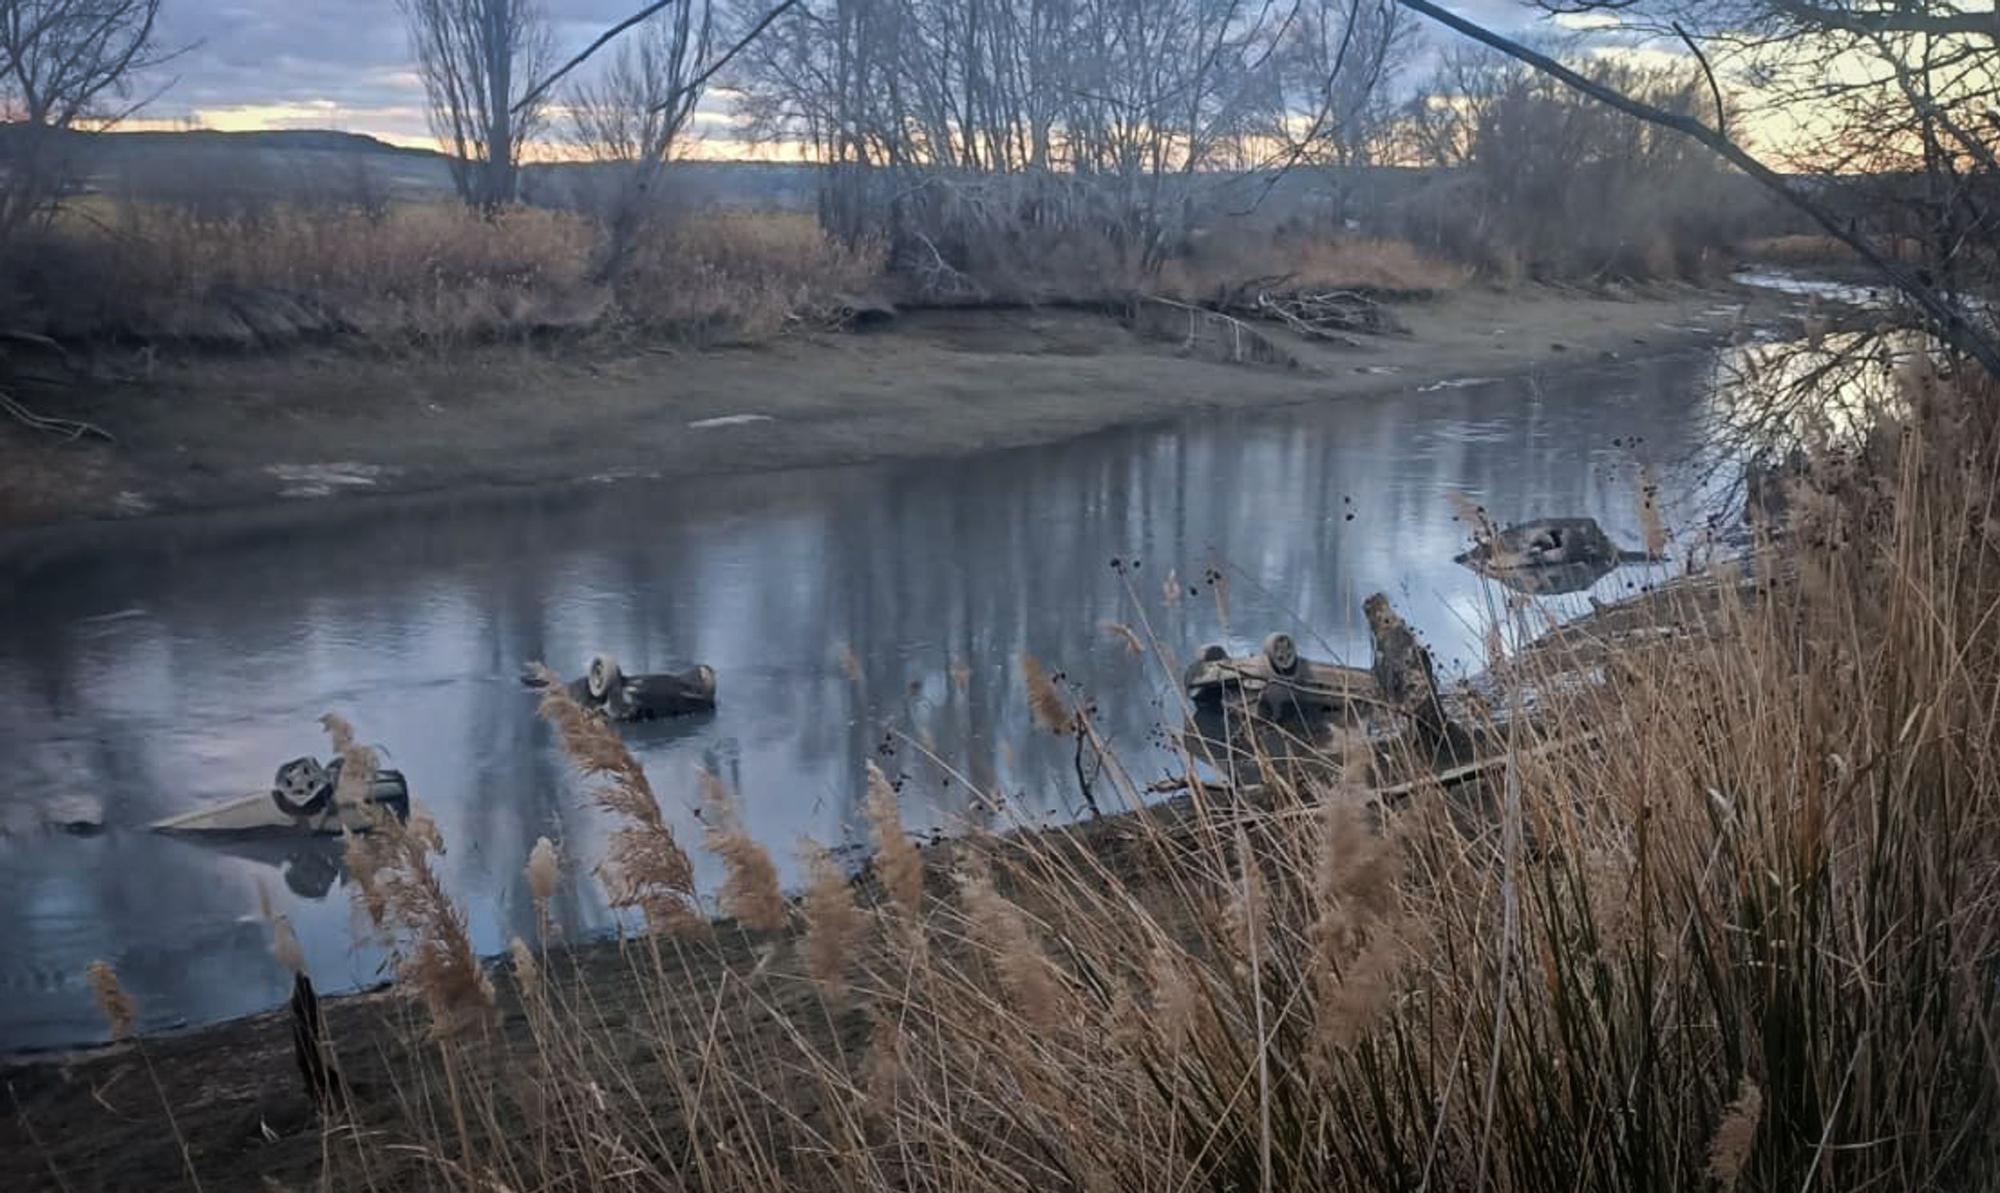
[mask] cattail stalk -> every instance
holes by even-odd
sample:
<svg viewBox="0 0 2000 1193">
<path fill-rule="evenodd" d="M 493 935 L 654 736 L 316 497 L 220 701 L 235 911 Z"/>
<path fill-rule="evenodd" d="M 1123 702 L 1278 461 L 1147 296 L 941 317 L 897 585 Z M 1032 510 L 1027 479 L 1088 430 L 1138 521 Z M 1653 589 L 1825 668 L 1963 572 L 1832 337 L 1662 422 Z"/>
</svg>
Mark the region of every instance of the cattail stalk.
<svg viewBox="0 0 2000 1193">
<path fill-rule="evenodd" d="M 683 931 L 699 924 L 692 865 L 667 824 L 644 771 L 606 719 L 580 705 L 551 671 L 538 664 L 533 670 L 544 686 L 538 713 L 552 725 L 571 762 L 587 777 L 607 780 L 592 792 L 597 805 L 625 821 L 612 835 L 600 871 L 612 907 L 640 909 L 652 931 Z"/>
<path fill-rule="evenodd" d="M 721 911 L 756 931 L 777 931 L 787 924 L 787 908 L 775 867 L 767 851 L 742 827 L 732 794 L 720 778 L 703 768 L 698 777 L 707 829 L 704 842 L 707 850 L 725 862 L 726 878 L 717 898 Z"/>
<path fill-rule="evenodd" d="M 105 1019 L 114 1040 L 121 1040 L 131 1035 L 136 1019 L 136 1004 L 120 983 L 115 971 L 108 962 L 99 960 L 91 963 L 86 970 L 86 976 L 98 1009 Z"/>
<path fill-rule="evenodd" d="M 864 938 L 867 924 L 855 900 L 850 879 L 826 850 L 810 843 L 806 847 L 809 882 L 803 905 L 806 928 L 804 950 L 808 971 L 830 1001 L 841 1002 L 848 991 L 848 970 Z"/>
<path fill-rule="evenodd" d="M 392 816 L 379 817 L 366 833 L 347 832 L 344 851 L 350 873 L 356 877 L 357 897 L 387 944 L 399 989 L 424 1003 L 436 1038 L 451 1038 L 491 1025 L 496 1015 L 492 982 L 475 955 L 465 915 L 444 889 L 430 858 L 443 852 L 443 840 L 435 824 L 420 812 L 413 812 L 405 823 Z M 321 719 L 343 759 L 342 787 L 357 768 L 373 766 L 372 752 L 355 744 L 352 726 L 330 713 Z"/>
<path fill-rule="evenodd" d="M 915 919 L 921 912 L 924 888 L 924 865 L 921 853 L 904 831 L 896 792 L 879 767 L 871 760 L 866 765 L 867 781 L 866 812 L 876 853 L 875 867 L 892 900 L 907 915 Z"/>
</svg>

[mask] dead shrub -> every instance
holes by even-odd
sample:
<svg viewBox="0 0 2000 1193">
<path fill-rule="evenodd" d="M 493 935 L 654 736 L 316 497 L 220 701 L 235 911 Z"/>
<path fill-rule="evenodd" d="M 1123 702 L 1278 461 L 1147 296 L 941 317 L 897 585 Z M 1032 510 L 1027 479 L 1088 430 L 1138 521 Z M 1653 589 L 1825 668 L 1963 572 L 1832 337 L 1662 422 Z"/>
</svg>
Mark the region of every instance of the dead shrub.
<svg viewBox="0 0 2000 1193">
<path fill-rule="evenodd" d="M 602 232 L 593 218 L 577 213 L 514 206 L 489 218 L 448 203 L 372 206 L 260 203 L 252 216 L 230 205 L 128 200 L 74 206 L 46 235 L 12 246 L 10 307 L 21 315 L 15 324 L 72 339 L 134 338 L 240 347 L 283 344 L 305 336 L 355 335 L 386 345 L 444 346 L 492 337 L 589 330 L 615 324 L 643 331 L 708 339 L 753 340 L 782 332 L 795 317 L 822 318 L 839 308 L 841 296 L 870 290 L 880 254 L 838 244 L 820 233 L 809 217 L 779 214 L 719 214 L 664 221 L 648 233 L 615 293 L 591 282 L 588 269 Z"/>
<path fill-rule="evenodd" d="M 1459 288 L 1469 279 L 1465 267 L 1427 255 L 1407 241 L 1312 233 L 1304 229 L 1223 228 L 1193 239 L 1184 252 L 1167 260 L 1161 269 L 1157 292 L 1185 301 L 1208 302 L 1252 284 L 1280 293 L 1313 293 L 1347 291 L 1397 295 L 1419 295 Z"/>
<path fill-rule="evenodd" d="M 845 298 L 875 289 L 882 255 L 870 245 L 849 246 L 826 235 L 810 216 L 785 213 L 710 213 L 660 221 L 643 232 L 616 290 L 621 317 L 643 327 L 671 329 L 706 339 L 762 339 L 784 330 L 795 318 L 830 322 Z"/>
</svg>

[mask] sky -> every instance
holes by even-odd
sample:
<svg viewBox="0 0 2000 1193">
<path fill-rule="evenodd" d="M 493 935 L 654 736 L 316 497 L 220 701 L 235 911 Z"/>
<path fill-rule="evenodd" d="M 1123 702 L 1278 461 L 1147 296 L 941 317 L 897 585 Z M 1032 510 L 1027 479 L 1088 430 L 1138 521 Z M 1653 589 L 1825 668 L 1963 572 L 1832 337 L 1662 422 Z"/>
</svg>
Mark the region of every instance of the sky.
<svg viewBox="0 0 2000 1193">
<path fill-rule="evenodd" d="M 162 0 L 161 44 L 188 49 L 152 81 L 153 87 L 171 83 L 130 127 L 172 128 L 191 123 L 214 129 L 328 128 L 372 134 L 399 144 L 430 146 L 421 85 L 412 68 L 403 22 L 393 0 Z M 559 54 L 565 58 L 642 4 L 641 0 L 545 0 Z M 1497 27 L 1519 29 L 1534 16 L 1516 0 L 1460 0 L 1453 9 Z M 712 99 L 703 115 L 720 156 L 730 155 L 722 103 Z"/>
</svg>

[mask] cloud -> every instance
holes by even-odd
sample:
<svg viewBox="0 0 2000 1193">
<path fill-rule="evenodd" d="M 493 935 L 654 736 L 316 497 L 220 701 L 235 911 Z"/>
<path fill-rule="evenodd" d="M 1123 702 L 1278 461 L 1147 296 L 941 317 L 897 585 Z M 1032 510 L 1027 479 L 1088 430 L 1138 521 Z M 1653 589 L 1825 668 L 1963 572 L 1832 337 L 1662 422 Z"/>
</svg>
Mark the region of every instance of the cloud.
<svg viewBox="0 0 2000 1193">
<path fill-rule="evenodd" d="M 186 50 L 150 82 L 169 85 L 143 115 L 155 127 L 193 118 L 213 127 L 327 127 L 379 134 L 403 141 L 428 139 L 422 86 L 413 68 L 403 17 L 393 0 L 175 0 L 162 6 L 160 44 Z M 570 53 L 633 10 L 636 0 L 550 0 L 547 6 L 558 53 Z M 257 125 L 258 113 L 267 113 L 270 123 Z"/>
<path fill-rule="evenodd" d="M 143 124 L 159 128 L 190 119 L 217 128 L 322 127 L 369 133 L 405 143 L 429 142 L 423 91 L 412 64 L 403 18 L 394 0 L 171 0 L 162 7 L 160 34 L 163 46 L 187 48 L 151 82 L 172 84 L 143 113 Z M 557 56 L 566 56 L 636 9 L 643 0 L 546 0 Z M 1537 17 L 1517 0 L 1457 0 L 1455 11 L 1498 28 L 1518 31 Z M 702 123 L 717 135 L 727 102 L 718 96 L 706 103 Z M 1430 34 L 1439 41 L 1456 36 L 1434 28 Z"/>
</svg>

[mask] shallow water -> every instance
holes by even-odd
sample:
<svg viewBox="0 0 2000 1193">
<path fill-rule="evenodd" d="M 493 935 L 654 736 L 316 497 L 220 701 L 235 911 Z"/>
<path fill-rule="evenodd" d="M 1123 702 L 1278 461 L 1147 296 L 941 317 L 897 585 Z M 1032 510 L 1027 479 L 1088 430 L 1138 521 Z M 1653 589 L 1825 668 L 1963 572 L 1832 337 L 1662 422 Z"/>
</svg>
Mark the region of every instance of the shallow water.
<svg viewBox="0 0 2000 1193">
<path fill-rule="evenodd" d="M 112 961 L 153 1029 L 276 1006 L 290 989 L 257 913 L 263 899 L 292 919 L 322 990 L 378 981 L 382 957 L 360 937 L 334 849 L 308 842 L 226 847 L 151 835 L 146 824 L 216 797 L 263 789 L 280 761 L 327 750 L 315 718 L 337 710 L 404 771 L 445 834 L 443 872 L 484 952 L 533 929 L 522 864 L 538 835 L 564 841 L 572 863 L 555 917 L 572 938 L 614 926 L 590 871 L 605 834 L 517 678 L 524 661 L 542 658 L 569 675 L 603 649 L 635 673 L 705 660 L 721 675 L 715 715 L 637 728 L 628 734 L 686 843 L 695 843 L 694 768 L 710 766 L 739 790 L 743 819 L 792 876 L 799 839 L 850 842 L 865 759 L 904 777 L 908 819 L 932 827 L 974 816 L 968 785 L 1003 795 L 1006 820 L 1073 816 L 1077 795 L 1066 745 L 1032 730 L 1018 672 L 1024 650 L 1083 685 L 1140 780 L 1165 773 L 1156 743 L 1175 706 L 1172 680 L 1104 627 L 1113 621 L 1149 628 L 1177 659 L 1216 639 L 1246 650 L 1272 628 L 1294 631 L 1306 654 L 1367 664 L 1363 598 L 1386 589 L 1451 670 L 1476 668 L 1487 592 L 1451 558 L 1467 541 L 1447 494 L 1461 491 L 1501 519 L 1594 514 L 1624 547 L 1640 545 L 1638 464 L 1654 464 L 1670 522 L 1690 527 L 1709 494 L 1689 460 L 1707 416 L 1708 357 L 1674 359 L 1121 430 L 1054 446 L 936 461 L 702 481 L 640 482 L 440 500 L 300 501 L 257 517 L 143 521 L 93 533 L 87 551 L 23 574 L 0 574 L 0 1034 L 0 1051 L 99 1037 L 82 971 L 93 958 Z M 1620 568 L 1592 591 L 1608 598 L 1648 579 L 1646 568 Z M 101 821 L 91 836 L 46 827 L 50 819 Z M 1582 593 L 1545 601 L 1558 615 L 1586 607 Z M 706 890 L 717 867 L 698 855 Z"/>
</svg>

